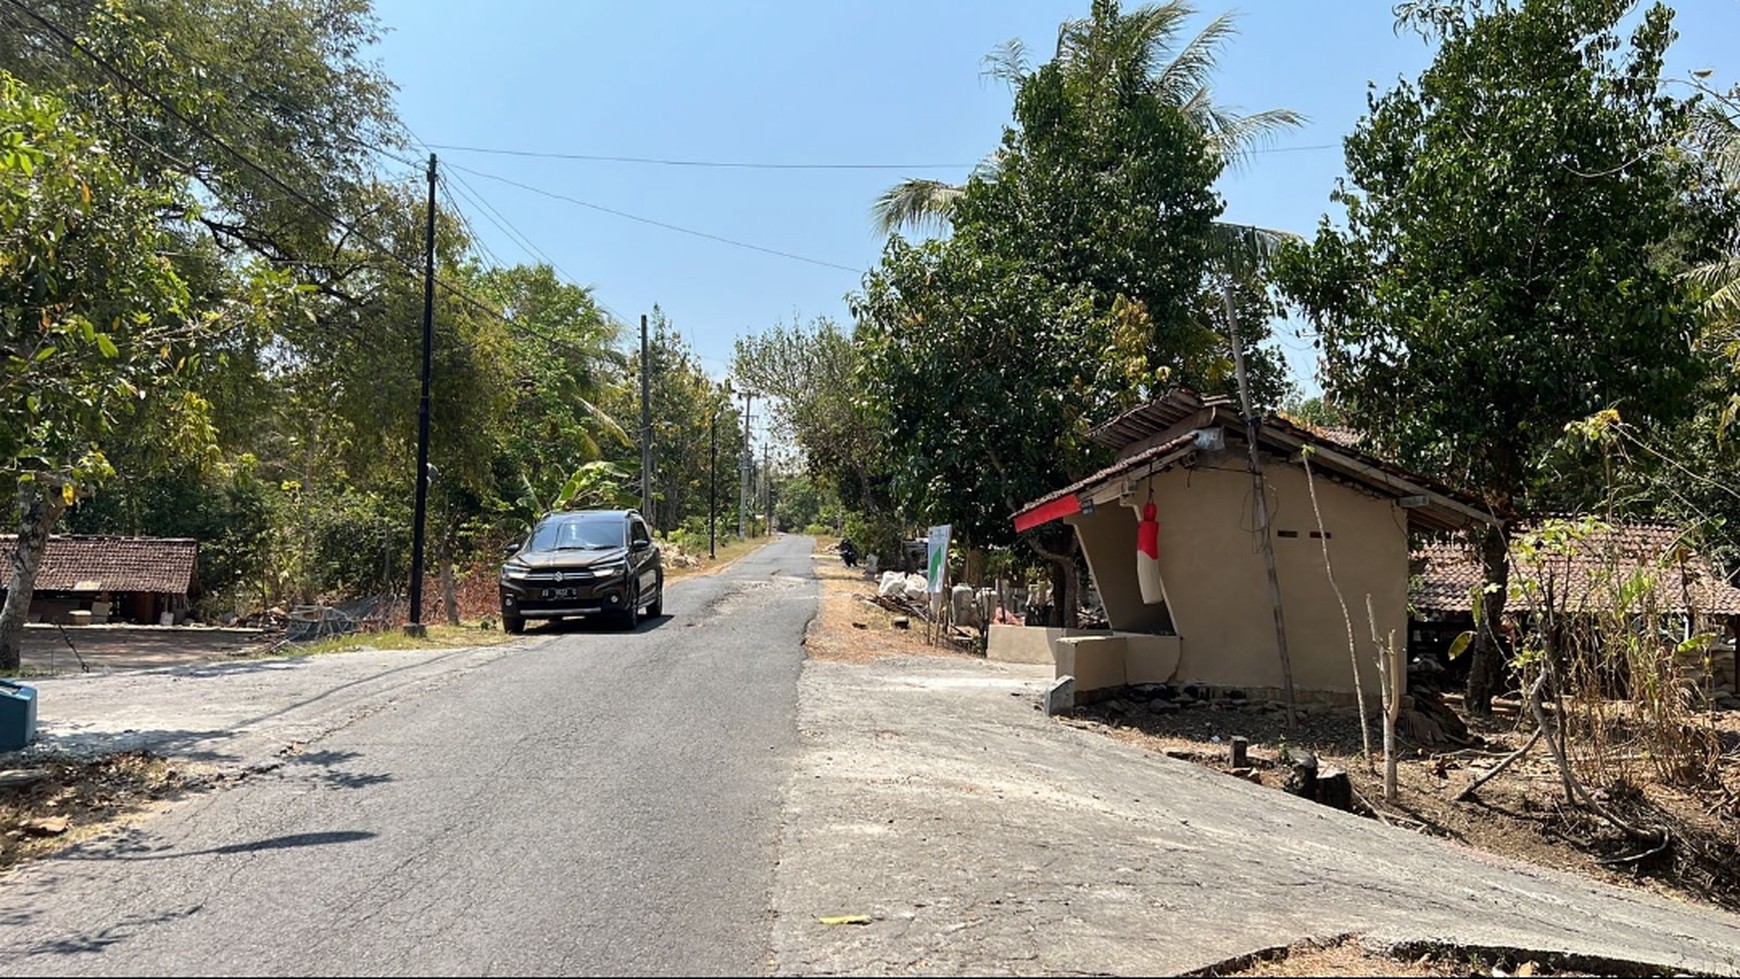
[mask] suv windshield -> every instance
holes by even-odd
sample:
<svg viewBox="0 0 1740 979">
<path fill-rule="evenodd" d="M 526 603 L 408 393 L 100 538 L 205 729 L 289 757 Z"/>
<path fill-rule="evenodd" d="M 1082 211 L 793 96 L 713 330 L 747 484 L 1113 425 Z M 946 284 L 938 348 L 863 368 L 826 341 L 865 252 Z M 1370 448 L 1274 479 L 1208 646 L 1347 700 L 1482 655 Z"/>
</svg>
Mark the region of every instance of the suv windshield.
<svg viewBox="0 0 1740 979">
<path fill-rule="evenodd" d="M 529 549 L 534 551 L 551 550 L 619 548 L 625 546 L 623 517 L 617 515 L 592 514 L 548 519 L 539 525 L 533 535 Z"/>
</svg>

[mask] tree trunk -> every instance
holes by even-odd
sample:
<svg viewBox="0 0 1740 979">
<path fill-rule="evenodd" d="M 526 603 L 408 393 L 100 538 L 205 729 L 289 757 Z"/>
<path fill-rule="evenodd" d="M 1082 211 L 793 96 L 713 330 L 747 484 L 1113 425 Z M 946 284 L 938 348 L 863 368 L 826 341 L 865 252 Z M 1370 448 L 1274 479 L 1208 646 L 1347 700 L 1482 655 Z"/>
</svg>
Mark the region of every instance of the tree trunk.
<svg viewBox="0 0 1740 979">
<path fill-rule="evenodd" d="M 438 558 L 443 601 L 449 626 L 457 626 L 461 623 L 457 602 L 455 578 L 449 541 L 443 540 L 439 546 Z"/>
<path fill-rule="evenodd" d="M 1501 526 L 1488 526 L 1482 540 L 1483 581 L 1486 585 L 1480 598 L 1482 614 L 1476 626 L 1466 691 L 1465 706 L 1470 713 L 1481 716 L 1490 716 L 1491 700 L 1502 682 L 1504 665 L 1504 652 L 1501 642 L 1501 626 L 1508 590 L 1508 559 L 1506 530 Z"/>
<path fill-rule="evenodd" d="M 11 558 L 11 575 L 3 608 L 0 612 L 0 670 L 15 671 L 20 668 L 25 625 L 34 589 L 34 584 L 49 534 L 65 507 L 59 487 L 36 480 L 19 486 L 19 530 L 16 548 Z"/>
<path fill-rule="evenodd" d="M 1068 532 L 1068 545 L 1059 551 L 1053 551 L 1040 544 L 1037 539 L 1028 539 L 1035 553 L 1052 565 L 1052 610 L 1047 623 L 1053 627 L 1079 628 L 1079 604 L 1081 589 L 1076 563 L 1080 548 L 1079 539 L 1071 528 Z"/>
</svg>

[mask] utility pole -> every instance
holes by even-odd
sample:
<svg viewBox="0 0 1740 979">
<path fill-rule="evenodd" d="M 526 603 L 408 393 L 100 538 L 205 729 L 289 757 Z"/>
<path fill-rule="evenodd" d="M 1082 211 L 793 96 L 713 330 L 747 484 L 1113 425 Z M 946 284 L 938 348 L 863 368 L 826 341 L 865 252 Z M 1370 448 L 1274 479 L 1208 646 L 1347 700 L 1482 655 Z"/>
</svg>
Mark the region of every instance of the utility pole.
<svg viewBox="0 0 1740 979">
<path fill-rule="evenodd" d="M 641 414 L 642 418 L 641 445 L 641 514 L 651 520 L 651 486 L 650 482 L 651 462 L 650 364 L 647 314 L 642 314 L 640 318 L 641 362 Z"/>
<path fill-rule="evenodd" d="M 745 400 L 744 427 L 742 445 L 739 454 L 740 484 L 740 496 L 738 512 L 738 535 L 740 539 L 747 538 L 747 507 L 749 503 L 749 481 L 752 464 L 752 451 L 750 443 L 750 433 L 752 417 L 751 410 L 754 392 L 746 391 L 741 393 Z"/>
<path fill-rule="evenodd" d="M 421 369 L 421 391 L 418 415 L 418 443 L 414 519 L 414 529 L 409 620 L 405 627 L 407 634 L 420 637 L 427 633 L 422 620 L 422 590 L 424 567 L 424 543 L 427 500 L 430 409 L 430 379 L 432 366 L 437 156 L 430 153 L 427 174 L 428 193 L 427 206 L 424 306 Z"/>
<path fill-rule="evenodd" d="M 1277 645 L 1283 675 L 1287 730 L 1291 733 L 1296 728 L 1294 687 L 1288 647 L 1266 495 L 1258 443 L 1259 424 L 1251 408 L 1246 371 L 1230 279 L 1224 286 L 1223 298 L 1231 336 L 1242 411 L 1244 416 L 1249 457 L 1249 467 L 1253 482 L 1259 532 L 1261 536 L 1260 550 L 1264 558 L 1272 607 Z"/>
<path fill-rule="evenodd" d="M 762 472 L 763 490 L 766 512 L 766 531 L 770 537 L 773 532 L 772 474 L 770 456 L 771 444 L 764 441 L 764 452 Z"/>
<path fill-rule="evenodd" d="M 718 453 L 717 432 L 717 421 L 722 405 L 715 405 L 710 418 L 710 471 L 709 514 L 709 560 L 716 559 L 717 476 Z"/>
</svg>

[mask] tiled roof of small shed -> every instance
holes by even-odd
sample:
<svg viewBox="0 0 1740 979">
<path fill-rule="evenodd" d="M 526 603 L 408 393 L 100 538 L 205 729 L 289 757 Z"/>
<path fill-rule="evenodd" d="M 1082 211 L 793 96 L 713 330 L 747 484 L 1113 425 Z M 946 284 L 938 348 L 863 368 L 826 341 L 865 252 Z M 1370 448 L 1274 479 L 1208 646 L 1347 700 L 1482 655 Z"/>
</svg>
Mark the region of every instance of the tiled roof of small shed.
<svg viewBox="0 0 1740 979">
<path fill-rule="evenodd" d="M 1628 577 L 1644 567 L 1657 569 L 1658 591 L 1673 612 L 1695 611 L 1720 615 L 1740 615 L 1740 590 L 1727 582 L 1704 557 L 1686 548 L 1680 528 L 1660 523 L 1629 523 L 1593 533 L 1567 547 L 1567 553 L 1544 555 L 1537 561 L 1512 569 L 1513 582 L 1519 573 L 1538 581 L 1552 580 L 1556 605 L 1569 612 L 1589 607 L 1592 593 L 1610 573 Z M 1441 612 L 1470 612 L 1472 592 L 1484 579 L 1480 558 L 1465 545 L 1451 542 L 1431 543 L 1413 556 L 1419 575 L 1411 591 L 1411 602 L 1418 609 Z"/>
<path fill-rule="evenodd" d="M 186 595 L 194 586 L 198 544 L 193 539 L 83 536 L 55 536 L 48 541 L 34 586 L 38 591 L 137 592 Z M 8 586 L 11 574 L 11 560 L 16 548 L 16 536 L 0 536 L 0 589 Z"/>
</svg>

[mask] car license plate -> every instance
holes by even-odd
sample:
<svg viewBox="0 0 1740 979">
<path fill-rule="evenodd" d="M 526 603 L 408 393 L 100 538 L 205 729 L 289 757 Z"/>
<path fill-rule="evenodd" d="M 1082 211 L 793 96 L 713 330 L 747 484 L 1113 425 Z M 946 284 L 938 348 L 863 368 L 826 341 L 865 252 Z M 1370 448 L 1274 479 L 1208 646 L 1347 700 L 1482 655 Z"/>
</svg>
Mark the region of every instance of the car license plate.
<svg viewBox="0 0 1740 979">
<path fill-rule="evenodd" d="M 545 597 L 551 599 L 568 599 L 575 598 L 578 593 L 578 588 L 553 588 L 545 590 Z"/>
</svg>

